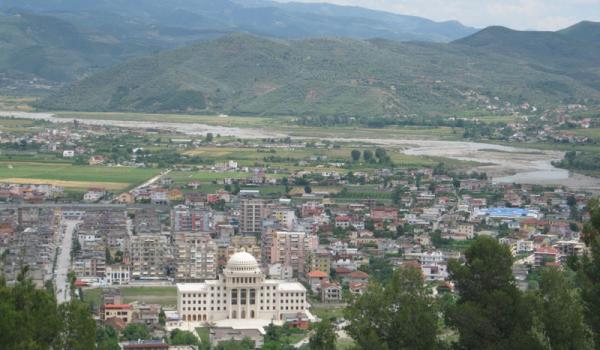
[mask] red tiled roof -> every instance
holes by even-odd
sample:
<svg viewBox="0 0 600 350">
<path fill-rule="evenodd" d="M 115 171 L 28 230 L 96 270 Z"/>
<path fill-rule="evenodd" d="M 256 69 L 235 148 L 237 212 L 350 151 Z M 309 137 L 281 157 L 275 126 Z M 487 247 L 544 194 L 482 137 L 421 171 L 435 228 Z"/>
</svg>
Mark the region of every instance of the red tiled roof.
<svg viewBox="0 0 600 350">
<path fill-rule="evenodd" d="M 370 276 L 368 274 L 362 271 L 354 271 L 349 274 L 350 279 L 351 278 L 357 278 L 366 279 Z"/>
<path fill-rule="evenodd" d="M 319 271 L 315 270 L 317 271 L 312 271 L 307 274 L 308 277 L 311 278 L 323 278 L 328 277 L 328 274 L 325 272 Z"/>
<path fill-rule="evenodd" d="M 128 304 L 105 304 L 104 307 L 106 309 L 131 309 L 132 307 L 132 305 Z"/>
</svg>

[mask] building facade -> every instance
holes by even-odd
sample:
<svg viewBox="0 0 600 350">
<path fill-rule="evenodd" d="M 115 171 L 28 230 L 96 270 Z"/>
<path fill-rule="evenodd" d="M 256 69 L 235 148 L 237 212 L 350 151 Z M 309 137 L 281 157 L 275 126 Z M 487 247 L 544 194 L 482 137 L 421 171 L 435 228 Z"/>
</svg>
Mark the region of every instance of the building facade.
<svg viewBox="0 0 600 350">
<path fill-rule="evenodd" d="M 254 319 L 279 321 L 305 313 L 308 306 L 306 299 L 306 289 L 301 283 L 266 279 L 255 258 L 249 253 L 243 251 L 235 254 L 230 258 L 223 272 L 217 280 L 208 280 L 202 283 L 183 283 L 177 284 L 178 296 L 178 312 L 184 322 L 216 322 L 224 320 L 250 320 Z"/>
<path fill-rule="evenodd" d="M 240 231 L 243 233 L 257 233 L 261 232 L 262 226 L 262 221 L 265 215 L 265 202 L 263 199 L 255 198 L 243 198 L 240 202 L 240 217 L 239 221 Z"/>
<path fill-rule="evenodd" d="M 217 253 L 217 245 L 209 235 L 204 233 L 177 233 L 174 238 L 175 242 L 175 251 L 176 279 L 179 281 L 202 281 L 208 279 L 215 279 L 217 275 L 218 258 Z"/>
</svg>

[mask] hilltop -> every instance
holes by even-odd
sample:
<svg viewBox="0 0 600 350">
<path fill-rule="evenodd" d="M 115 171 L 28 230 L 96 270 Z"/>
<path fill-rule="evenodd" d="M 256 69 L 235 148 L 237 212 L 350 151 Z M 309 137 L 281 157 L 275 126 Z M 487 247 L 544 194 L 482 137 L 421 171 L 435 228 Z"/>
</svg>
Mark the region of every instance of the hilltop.
<svg viewBox="0 0 600 350">
<path fill-rule="evenodd" d="M 370 38 L 377 37 L 403 41 L 411 40 L 448 42 L 471 34 L 477 30 L 455 22 L 437 22 L 418 17 L 395 14 L 355 7 L 319 4 L 282 3 L 263 0 L 171 0 L 167 1 L 145 0 L 96 0 L 92 1 L 70 0 L 3 0 L 0 6 L 0 11 L 18 8 L 33 12 L 53 15 L 96 30 L 109 30 L 114 35 L 120 34 L 110 26 L 120 29 L 123 36 L 140 39 L 160 39 L 165 32 L 184 32 L 189 34 L 188 40 L 197 36 L 193 32 L 202 31 L 231 32 L 246 32 L 262 36 L 286 38 L 333 37 Z M 174 38 L 166 37 L 162 44 L 168 45 Z"/>
<path fill-rule="evenodd" d="M 17 80 L 35 80 L 41 85 L 46 84 L 50 86 L 83 78 L 90 73 L 110 66 L 139 54 L 151 52 L 143 48 L 124 44 L 110 36 L 97 33 L 84 31 L 70 23 L 54 17 L 39 15 L 23 12 L 0 16 L 0 78 L 8 81 Z"/>
<path fill-rule="evenodd" d="M 591 84 L 583 83 L 556 68 L 542 65 L 523 56 L 515 58 L 461 42 L 449 44 L 419 43 L 400 43 L 388 40 L 318 39 L 294 40 L 269 39 L 243 34 L 236 34 L 133 60 L 87 78 L 60 91 L 41 102 L 42 108 L 71 110 L 228 113 L 242 115 L 292 115 L 361 116 L 402 115 L 410 114 L 443 115 L 481 108 L 493 97 L 499 97 L 502 101 L 547 106 L 566 101 L 600 100 L 600 92 Z"/>
</svg>

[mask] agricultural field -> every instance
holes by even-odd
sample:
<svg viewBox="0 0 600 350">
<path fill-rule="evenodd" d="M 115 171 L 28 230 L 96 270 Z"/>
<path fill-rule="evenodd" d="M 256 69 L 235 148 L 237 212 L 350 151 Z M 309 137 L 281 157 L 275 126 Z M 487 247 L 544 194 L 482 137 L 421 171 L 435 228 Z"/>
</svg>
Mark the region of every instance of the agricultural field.
<svg viewBox="0 0 600 350">
<path fill-rule="evenodd" d="M 153 304 L 158 304 L 165 306 L 175 307 L 177 303 L 177 291 L 176 287 L 125 287 L 120 289 L 124 304 L 134 302 Z M 88 303 L 98 307 L 100 306 L 102 289 L 100 288 L 83 289 L 83 300 Z"/>
<path fill-rule="evenodd" d="M 124 190 L 145 181 L 158 173 L 159 169 L 150 169 L 123 167 L 89 166 L 72 165 L 68 163 L 52 162 L 34 162 L 0 161 L 0 182 L 9 183 L 32 184 L 51 184 L 64 187 L 67 189 L 80 189 L 84 190 L 93 187 L 99 187 L 115 191 Z"/>
</svg>

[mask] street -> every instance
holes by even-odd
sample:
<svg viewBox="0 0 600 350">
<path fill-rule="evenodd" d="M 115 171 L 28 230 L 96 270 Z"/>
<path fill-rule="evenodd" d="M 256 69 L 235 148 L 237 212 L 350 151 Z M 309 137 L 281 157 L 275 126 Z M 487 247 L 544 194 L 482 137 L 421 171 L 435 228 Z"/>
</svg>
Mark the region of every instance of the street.
<svg viewBox="0 0 600 350">
<path fill-rule="evenodd" d="M 60 230 L 61 230 L 61 241 L 59 247 L 60 251 L 57 260 L 55 275 L 55 287 L 57 302 L 60 303 L 68 302 L 70 299 L 68 275 L 71 265 L 71 259 L 70 255 L 72 244 L 73 235 L 78 222 L 79 221 L 64 220 L 63 218 Z"/>
</svg>

